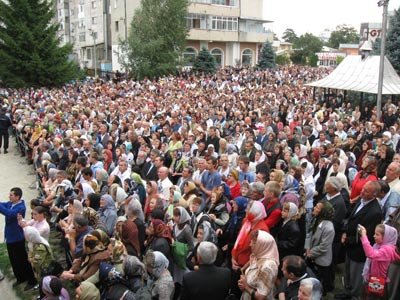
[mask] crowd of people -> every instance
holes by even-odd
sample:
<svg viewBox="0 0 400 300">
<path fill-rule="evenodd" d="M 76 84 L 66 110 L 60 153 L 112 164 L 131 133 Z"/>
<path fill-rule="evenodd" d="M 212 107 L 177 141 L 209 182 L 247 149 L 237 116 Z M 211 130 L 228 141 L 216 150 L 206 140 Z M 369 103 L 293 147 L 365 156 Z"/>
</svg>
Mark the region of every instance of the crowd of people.
<svg viewBox="0 0 400 300">
<path fill-rule="evenodd" d="M 20 152 L 35 169 L 39 196 L 26 202 L 32 209 L 32 217 L 24 219 L 26 210 L 21 188 L 11 188 L 8 202 L 0 202 L 0 213 L 6 216 L 5 238 L 16 285 L 26 282 L 25 291 L 38 287 L 40 299 L 69 299 L 69 292 L 64 287 L 67 280 L 76 287 L 77 299 L 211 299 L 294 299 L 307 300 L 322 299 L 340 285 L 335 277 L 338 264 L 345 263 L 343 291 L 335 294 L 335 299 L 400 299 L 400 247 L 398 233 L 400 226 L 400 123 L 397 103 L 386 100 L 382 118 L 378 120 L 375 108 L 366 103 L 356 107 L 342 94 L 325 94 L 305 84 L 327 76 L 329 69 L 292 66 L 263 71 L 232 68 L 221 69 L 214 75 L 184 73 L 155 80 L 131 81 L 114 81 L 92 80 L 52 89 L 1 90 L 0 145 L 7 156 L 9 131 L 12 126 Z M 61 233 L 63 242 L 61 248 L 65 261 L 60 264 L 54 257 L 54 250 L 48 241 L 51 230 Z"/>
</svg>

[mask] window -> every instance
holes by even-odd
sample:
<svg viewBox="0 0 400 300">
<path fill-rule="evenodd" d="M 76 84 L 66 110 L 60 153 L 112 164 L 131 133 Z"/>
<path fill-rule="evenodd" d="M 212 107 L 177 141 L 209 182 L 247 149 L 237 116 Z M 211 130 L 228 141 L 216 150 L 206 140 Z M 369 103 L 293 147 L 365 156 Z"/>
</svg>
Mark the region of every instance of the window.
<svg viewBox="0 0 400 300">
<path fill-rule="evenodd" d="M 70 9 L 70 15 L 73 16 L 74 16 L 74 8 Z"/>
<path fill-rule="evenodd" d="M 96 2 L 94 1 L 92 1 L 91 4 L 92 9 L 95 9 L 96 7 Z"/>
<path fill-rule="evenodd" d="M 97 24 L 97 17 L 92 17 L 92 23 L 93 25 Z"/>
<path fill-rule="evenodd" d="M 62 10 L 60 9 L 58 9 L 58 16 L 61 17 L 62 17 Z"/>
<path fill-rule="evenodd" d="M 118 4 L 118 0 L 115 0 L 114 3 L 114 9 L 116 9 Z"/>
<path fill-rule="evenodd" d="M 187 47 L 183 53 L 184 62 L 185 66 L 192 66 L 196 56 L 196 49 L 195 49 L 191 47 Z"/>
<path fill-rule="evenodd" d="M 92 55 L 91 56 L 92 52 L 92 49 L 91 48 L 87 48 L 86 51 L 86 57 L 87 59 L 91 59 Z"/>
<path fill-rule="evenodd" d="M 238 4 L 238 0 L 211 0 L 211 3 L 216 5 L 233 6 L 237 6 Z"/>
<path fill-rule="evenodd" d="M 223 53 L 221 49 L 215 48 L 212 51 L 211 49 L 211 53 L 215 60 L 217 65 L 220 66 L 222 66 L 223 58 Z"/>
<path fill-rule="evenodd" d="M 80 13 L 83 13 L 84 10 L 84 6 L 82 5 L 80 5 L 79 8 L 80 9 Z"/>
<path fill-rule="evenodd" d="M 250 66 L 252 65 L 253 51 L 250 49 L 244 49 L 242 53 L 242 66 Z"/>
<path fill-rule="evenodd" d="M 207 20 L 206 15 L 202 14 L 189 14 L 186 16 L 187 22 L 187 28 L 190 29 L 207 29 Z"/>
<path fill-rule="evenodd" d="M 119 32 L 119 21 L 115 21 L 115 32 Z"/>
<path fill-rule="evenodd" d="M 84 42 L 86 40 L 85 37 L 85 33 L 80 33 L 79 36 L 79 40 L 80 42 Z"/>
<path fill-rule="evenodd" d="M 235 31 L 237 31 L 238 27 L 238 20 L 237 18 L 227 17 L 216 16 L 212 16 L 212 24 L 211 29 L 216 30 Z"/>
<path fill-rule="evenodd" d="M 84 20 L 80 20 L 79 23 L 79 28 L 84 28 L 85 27 L 84 24 Z"/>
</svg>

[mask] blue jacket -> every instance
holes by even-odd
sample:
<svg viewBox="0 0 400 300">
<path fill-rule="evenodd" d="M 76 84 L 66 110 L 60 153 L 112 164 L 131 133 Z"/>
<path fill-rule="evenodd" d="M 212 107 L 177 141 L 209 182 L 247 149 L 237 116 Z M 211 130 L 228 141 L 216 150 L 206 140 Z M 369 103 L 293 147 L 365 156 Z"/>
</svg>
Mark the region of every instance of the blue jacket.
<svg viewBox="0 0 400 300">
<path fill-rule="evenodd" d="M 9 244 L 25 240 L 23 230 L 18 224 L 17 215 L 20 214 L 25 217 L 26 208 L 23 200 L 12 208 L 12 202 L 0 202 L 0 213 L 5 216 L 5 228 L 4 233 L 5 239 L 7 244 Z"/>
</svg>

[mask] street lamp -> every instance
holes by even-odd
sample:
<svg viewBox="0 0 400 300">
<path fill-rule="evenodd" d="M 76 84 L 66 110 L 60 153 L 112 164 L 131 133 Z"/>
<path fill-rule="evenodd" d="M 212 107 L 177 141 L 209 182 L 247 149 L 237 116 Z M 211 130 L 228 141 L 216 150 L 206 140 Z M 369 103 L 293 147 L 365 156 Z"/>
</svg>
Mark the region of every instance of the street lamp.
<svg viewBox="0 0 400 300">
<path fill-rule="evenodd" d="M 383 87 L 384 65 L 385 52 L 386 40 L 386 32 L 387 22 L 388 6 L 389 0 L 380 0 L 378 3 L 378 7 L 383 7 L 382 21 L 381 42 L 380 62 L 379 67 L 378 87 L 377 102 L 377 117 L 379 121 L 381 119 L 382 109 L 381 111 L 382 103 L 382 91 Z"/>
<path fill-rule="evenodd" d="M 97 66 L 96 49 L 96 33 L 91 29 L 89 29 L 89 35 L 91 35 L 93 39 L 93 51 L 94 51 L 93 55 L 94 71 L 94 77 L 97 78 Z"/>
</svg>

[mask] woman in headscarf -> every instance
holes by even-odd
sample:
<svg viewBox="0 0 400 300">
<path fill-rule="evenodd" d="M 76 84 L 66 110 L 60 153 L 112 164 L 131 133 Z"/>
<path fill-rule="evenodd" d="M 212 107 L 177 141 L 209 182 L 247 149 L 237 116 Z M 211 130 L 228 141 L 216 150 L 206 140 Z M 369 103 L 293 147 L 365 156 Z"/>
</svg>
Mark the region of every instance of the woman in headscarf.
<svg viewBox="0 0 400 300">
<path fill-rule="evenodd" d="M 141 203 L 143 208 L 145 206 L 146 194 L 146 189 L 144 185 L 144 183 L 141 177 L 138 173 L 133 172 L 130 179 L 126 179 L 124 185 L 125 190 L 129 196 L 136 194 L 139 196 L 140 203 Z"/>
<path fill-rule="evenodd" d="M 230 168 L 232 169 L 236 168 L 237 164 L 238 153 L 237 147 L 233 144 L 228 144 L 227 147 L 227 151 L 229 163 Z"/>
<path fill-rule="evenodd" d="M 189 214 L 185 208 L 177 206 L 179 207 L 174 208 L 173 215 L 174 226 L 173 227 L 173 238 L 174 240 L 187 245 L 188 251 L 189 253 L 193 250 L 194 246 L 193 240 L 192 231 L 190 224 L 191 219 Z M 187 268 L 183 269 L 174 262 L 173 274 L 174 282 L 180 285 L 182 284 L 183 275 L 187 272 Z"/>
<path fill-rule="evenodd" d="M 128 254 L 128 255 L 132 255 L 138 257 L 142 256 L 141 255 L 141 249 L 139 239 L 139 232 L 137 227 L 135 223 L 131 220 L 127 220 L 121 224 L 121 240 L 123 243 L 125 247 Z"/>
<path fill-rule="evenodd" d="M 299 184 L 298 180 L 295 179 L 293 175 L 289 174 L 286 174 L 283 183 L 282 191 L 279 197 L 281 205 L 282 205 L 287 202 L 291 202 L 295 204 L 297 207 L 299 204 L 300 199 L 299 190 Z"/>
<path fill-rule="evenodd" d="M 144 208 L 144 212 L 147 220 L 151 212 L 149 206 L 151 199 L 155 198 L 159 198 L 158 195 L 158 187 L 156 182 L 154 181 L 148 181 L 146 184 L 146 191 L 147 195 Z"/>
<path fill-rule="evenodd" d="M 58 277 L 54 276 L 45 276 L 41 281 L 41 294 L 43 295 L 42 300 L 70 300 L 70 297 L 67 290 L 62 286 L 62 282 L 61 281 Z"/>
<path fill-rule="evenodd" d="M 312 163 L 308 161 L 304 161 L 301 165 L 301 167 L 303 171 L 303 179 L 306 196 L 305 206 L 306 214 L 306 222 L 310 222 L 311 216 L 312 210 L 314 206 L 313 202 L 316 185 L 313 175 L 314 173 L 314 167 Z"/>
<path fill-rule="evenodd" d="M 80 198 L 82 203 L 85 199 L 86 199 L 89 194 L 94 193 L 95 193 L 95 191 L 92 186 L 92 185 L 86 182 L 82 183 L 79 183 L 76 185 L 79 190 L 79 195 L 78 195 Z"/>
<path fill-rule="evenodd" d="M 31 226 L 27 226 L 23 228 L 26 241 L 30 244 L 28 258 L 32 266 L 35 276 L 36 280 L 40 281 L 42 274 L 41 270 L 47 268 L 52 260 L 53 256 L 52 251 L 48 242 L 45 238 L 42 237 L 37 229 Z"/>
<path fill-rule="evenodd" d="M 68 216 L 62 220 L 60 220 L 58 224 L 61 228 L 66 234 L 67 235 L 69 230 L 73 229 L 73 219 L 75 215 L 79 214 L 83 214 L 83 207 L 82 203 L 78 200 L 74 200 L 70 199 L 67 208 Z"/>
<path fill-rule="evenodd" d="M 229 214 L 226 205 L 228 201 L 227 199 L 220 190 L 219 188 L 214 188 L 210 196 L 210 205 L 208 210 L 207 213 L 210 217 L 211 220 L 216 228 L 222 228 L 228 222 L 229 218 Z"/>
<path fill-rule="evenodd" d="M 273 237 L 268 233 L 261 230 L 253 231 L 251 238 L 252 248 L 249 267 L 246 269 L 245 274 L 241 276 L 238 284 L 243 293 L 241 299 L 241 300 L 262 299 L 274 299 L 274 284 L 277 277 L 279 264 L 279 255 L 276 243 Z"/>
<path fill-rule="evenodd" d="M 99 194 L 91 193 L 93 194 L 89 194 L 85 201 L 83 210 L 83 214 L 87 217 L 89 221 L 89 225 L 94 228 L 96 228 L 99 226 L 99 222 L 100 220 L 98 211 L 100 208 L 100 201 L 101 195 Z"/>
<path fill-rule="evenodd" d="M 107 194 L 102 196 L 101 195 L 99 213 L 100 221 L 104 224 L 106 231 L 106 232 L 109 236 L 113 236 L 112 235 L 117 218 L 115 203 L 111 196 Z"/>
<path fill-rule="evenodd" d="M 136 293 L 141 286 L 142 286 L 143 280 L 147 278 L 146 268 L 144 264 L 135 256 L 133 256 L 127 255 L 123 260 L 122 266 L 124 275 L 127 280 L 130 290 Z"/>
<path fill-rule="evenodd" d="M 151 277 L 155 278 L 151 287 L 151 293 L 153 298 L 161 300 L 170 300 L 173 298 L 174 290 L 174 282 L 168 269 L 169 262 L 167 258 L 160 252 L 156 251 L 149 251 L 144 258 L 144 262 L 147 270 Z"/>
<path fill-rule="evenodd" d="M 352 183 L 350 197 L 350 204 L 355 205 L 359 199 L 361 191 L 365 184 L 369 181 L 378 181 L 377 174 L 377 159 L 373 156 L 365 156 L 362 162 L 361 169 L 356 175 Z"/>
<path fill-rule="evenodd" d="M 388 225 L 380 224 L 376 226 L 374 235 L 375 243 L 372 247 L 370 244 L 365 227 L 359 224 L 360 230 L 361 242 L 367 259 L 364 266 L 363 275 L 365 282 L 368 282 L 371 276 L 380 278 L 384 278 L 386 283 L 390 281 L 387 275 L 390 264 L 394 261 L 400 259 L 400 255 L 396 250 L 396 244 L 398 241 L 398 231 L 393 227 Z"/>
<path fill-rule="evenodd" d="M 102 169 L 98 169 L 96 172 L 96 179 L 98 183 L 99 187 L 99 193 L 102 195 L 108 193 L 108 188 L 109 190 L 108 183 L 108 174 L 106 170 Z"/>
<path fill-rule="evenodd" d="M 364 159 L 373 148 L 373 144 L 370 140 L 366 140 L 362 143 L 361 148 L 361 152 L 356 159 L 355 164 L 357 165 L 358 169 L 361 169 L 362 167 L 363 161 Z"/>
<path fill-rule="evenodd" d="M 233 169 L 232 169 L 229 174 L 227 179 L 227 183 L 229 187 L 231 196 L 231 199 L 235 199 L 237 197 L 241 196 L 241 191 L 240 193 L 241 187 L 241 185 L 239 181 L 239 173 L 237 170 Z"/>
<path fill-rule="evenodd" d="M 112 151 L 108 149 L 104 149 L 102 152 L 103 158 L 103 166 L 105 171 L 107 172 L 112 168 L 113 160 L 113 156 Z"/>
<path fill-rule="evenodd" d="M 384 144 L 382 144 L 379 148 L 378 154 L 379 160 L 378 158 L 377 177 L 382 179 L 385 175 L 386 170 L 391 162 L 392 162 L 393 158 L 395 152 L 394 151 L 391 147 Z"/>
<path fill-rule="evenodd" d="M 333 270 L 331 270 L 332 256 L 332 245 L 335 234 L 333 223 L 334 211 L 332 204 L 327 201 L 321 201 L 315 205 L 312 215 L 313 215 L 305 243 L 305 247 L 306 251 L 305 255 L 315 268 L 314 268 L 317 273 L 318 277 L 321 281 L 325 295 L 333 290 L 335 286 L 331 286 Z"/>
<path fill-rule="evenodd" d="M 244 220 L 236 241 L 232 250 L 232 266 L 233 270 L 237 271 L 241 268 L 245 267 L 249 263 L 251 251 L 250 243 L 251 239 L 251 233 L 260 230 L 269 232 L 269 230 L 264 221 L 266 217 L 265 207 L 261 202 L 257 201 L 253 201 L 248 204 L 246 216 Z"/>
<path fill-rule="evenodd" d="M 97 289 L 95 285 L 89 282 L 82 282 L 76 289 L 76 299 L 79 300 L 100 300 L 100 293 L 98 289 Z"/>
<path fill-rule="evenodd" d="M 72 267 L 68 271 L 64 271 L 61 275 L 61 279 L 74 281 L 75 282 L 81 282 L 86 280 L 93 275 L 99 270 L 99 266 L 101 262 L 109 260 L 110 254 L 107 248 L 106 249 L 97 234 L 88 233 L 83 240 L 83 256 L 80 258 L 73 261 Z"/>
<path fill-rule="evenodd" d="M 182 152 L 179 150 L 175 150 L 171 152 L 172 161 L 169 169 L 171 176 L 171 180 L 174 185 L 176 185 L 178 181 L 182 174 L 183 169 L 188 165 L 188 160 L 187 162 L 186 157 L 182 156 Z"/>
<path fill-rule="evenodd" d="M 146 252 L 150 250 L 154 251 L 158 251 L 164 254 L 164 256 L 168 259 L 170 263 L 170 267 L 169 268 L 171 272 L 173 269 L 173 261 L 171 256 L 171 252 L 172 236 L 171 229 L 161 220 L 156 219 L 152 219 L 149 225 L 146 230 L 146 233 L 148 237 L 146 241 Z"/>
<path fill-rule="evenodd" d="M 128 198 L 129 202 L 126 206 L 126 216 L 128 220 L 128 221 L 132 221 L 136 226 L 138 231 L 138 236 L 140 248 L 140 253 L 144 254 L 144 249 L 145 249 L 144 245 L 145 239 L 145 228 L 144 217 L 141 205 L 139 201 L 139 200 L 132 196 Z"/>
</svg>

